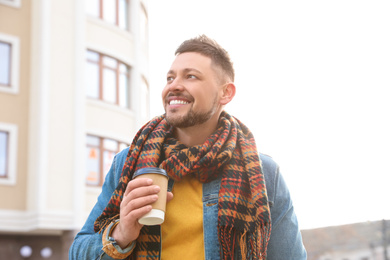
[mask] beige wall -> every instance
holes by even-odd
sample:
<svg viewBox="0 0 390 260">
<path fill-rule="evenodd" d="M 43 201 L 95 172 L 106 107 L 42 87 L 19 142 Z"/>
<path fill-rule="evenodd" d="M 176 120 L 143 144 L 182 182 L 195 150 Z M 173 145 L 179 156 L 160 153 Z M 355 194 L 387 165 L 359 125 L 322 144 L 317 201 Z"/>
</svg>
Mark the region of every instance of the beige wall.
<svg viewBox="0 0 390 260">
<path fill-rule="evenodd" d="M 15 8 L 3 5 L 0 5 L 0 32 L 18 37 L 20 41 L 20 60 L 19 83 L 19 94 L 13 94 L 0 92 L 0 122 L 9 123 L 18 125 L 17 170 L 16 186 L 10 186 L 2 185 L 0 189 L 0 209 L 23 210 L 27 207 L 25 202 L 26 192 L 27 166 L 28 124 L 29 90 L 30 70 L 30 26 L 31 10 L 30 1 L 23 1 L 22 8 Z"/>
<path fill-rule="evenodd" d="M 134 115 L 131 111 L 122 109 L 112 105 L 92 100 L 87 101 L 86 114 L 86 120 L 87 132 L 91 134 L 95 134 L 99 135 L 103 137 L 112 138 L 126 143 L 130 143 L 135 132 Z"/>
<path fill-rule="evenodd" d="M 87 48 L 91 49 L 95 51 L 101 52 L 107 55 L 111 56 L 124 62 L 131 66 L 134 64 L 133 41 L 133 36 L 127 32 L 119 29 L 114 26 L 94 18 L 88 17 L 87 22 L 86 32 L 86 36 Z"/>
</svg>

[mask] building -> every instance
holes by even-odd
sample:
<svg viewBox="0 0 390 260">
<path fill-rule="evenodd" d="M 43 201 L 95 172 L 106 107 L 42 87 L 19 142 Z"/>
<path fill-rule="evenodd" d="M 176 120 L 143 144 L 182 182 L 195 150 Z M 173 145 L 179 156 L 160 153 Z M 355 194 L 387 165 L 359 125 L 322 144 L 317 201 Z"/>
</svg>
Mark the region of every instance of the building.
<svg viewBox="0 0 390 260">
<path fill-rule="evenodd" d="M 302 233 L 303 241 L 308 254 L 308 260 L 390 260 L 390 225 L 388 220 L 383 220 L 381 221 L 367 222 L 336 226 L 327 227 L 307 230 L 303 230 Z"/>
<path fill-rule="evenodd" d="M 148 8 L 146 0 L 0 0 L 0 259 L 68 259 L 67 252 L 74 235 L 81 227 L 100 192 L 102 181 L 114 154 L 131 142 L 136 130 L 149 119 L 148 54 Z"/>
</svg>

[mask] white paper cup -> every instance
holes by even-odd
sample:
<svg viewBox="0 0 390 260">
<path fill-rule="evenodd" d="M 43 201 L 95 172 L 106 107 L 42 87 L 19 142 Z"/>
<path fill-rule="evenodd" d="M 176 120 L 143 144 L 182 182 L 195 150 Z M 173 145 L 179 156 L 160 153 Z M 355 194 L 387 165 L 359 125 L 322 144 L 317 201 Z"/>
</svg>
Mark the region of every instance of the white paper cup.
<svg viewBox="0 0 390 260">
<path fill-rule="evenodd" d="M 158 225 L 163 223 L 164 222 L 165 212 L 161 210 L 157 209 L 153 209 L 148 213 L 143 216 L 143 217 L 138 220 L 139 223 L 143 225 Z"/>
</svg>

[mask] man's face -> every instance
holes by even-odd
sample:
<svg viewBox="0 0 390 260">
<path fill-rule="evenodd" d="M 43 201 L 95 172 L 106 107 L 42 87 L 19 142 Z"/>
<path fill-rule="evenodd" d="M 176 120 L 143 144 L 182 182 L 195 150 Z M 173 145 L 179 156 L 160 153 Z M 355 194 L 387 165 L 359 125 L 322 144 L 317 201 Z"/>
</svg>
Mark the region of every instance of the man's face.
<svg viewBox="0 0 390 260">
<path fill-rule="evenodd" d="M 175 127 L 184 128 L 205 123 L 215 114 L 219 105 L 219 90 L 221 86 L 219 83 L 219 76 L 213 68 L 211 59 L 198 53 L 193 52 L 189 52 L 178 55 L 175 59 L 167 75 L 167 84 L 163 90 L 162 95 L 163 103 L 166 114 L 166 118 L 169 123 Z"/>
</svg>

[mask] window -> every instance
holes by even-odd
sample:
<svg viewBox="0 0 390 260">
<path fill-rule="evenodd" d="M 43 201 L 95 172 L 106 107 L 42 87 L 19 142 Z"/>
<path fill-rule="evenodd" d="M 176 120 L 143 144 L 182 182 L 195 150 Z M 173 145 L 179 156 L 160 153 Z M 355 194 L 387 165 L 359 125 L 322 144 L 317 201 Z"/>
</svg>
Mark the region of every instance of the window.
<svg viewBox="0 0 390 260">
<path fill-rule="evenodd" d="M 19 8 L 21 4 L 21 0 L 0 0 L 0 4 L 2 4 L 17 8 Z"/>
<path fill-rule="evenodd" d="M 3 178 L 7 177 L 8 173 L 8 160 L 9 154 L 8 156 L 9 137 L 9 133 L 5 131 L 0 130 L 0 177 Z"/>
<path fill-rule="evenodd" d="M 16 37 L 0 33 L 0 91 L 12 93 L 16 94 L 19 90 L 19 39 Z"/>
<path fill-rule="evenodd" d="M 0 65 L 0 84 L 7 86 L 11 85 L 10 73 L 11 69 L 11 55 L 12 45 L 9 43 L 0 41 L 0 58 L 1 56 Z"/>
<path fill-rule="evenodd" d="M 0 184 L 14 185 L 16 181 L 16 161 L 17 139 L 17 126 L 12 124 L 0 123 Z"/>
<path fill-rule="evenodd" d="M 102 186 L 105 176 L 109 170 L 111 166 L 115 154 L 127 147 L 129 145 L 112 139 L 104 138 L 92 135 L 87 135 L 87 147 L 86 151 L 87 163 L 86 162 L 87 167 L 86 184 L 92 186 Z"/>
<path fill-rule="evenodd" d="M 99 18 L 109 23 L 117 26 L 123 29 L 128 30 L 128 0 L 86 0 L 86 11 L 88 15 Z"/>
<path fill-rule="evenodd" d="M 86 95 L 90 98 L 102 100 L 125 108 L 129 108 L 129 66 L 113 58 L 89 50 L 87 51 L 86 78 Z"/>
</svg>

